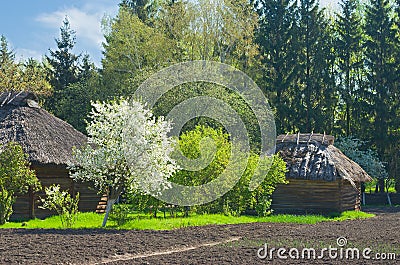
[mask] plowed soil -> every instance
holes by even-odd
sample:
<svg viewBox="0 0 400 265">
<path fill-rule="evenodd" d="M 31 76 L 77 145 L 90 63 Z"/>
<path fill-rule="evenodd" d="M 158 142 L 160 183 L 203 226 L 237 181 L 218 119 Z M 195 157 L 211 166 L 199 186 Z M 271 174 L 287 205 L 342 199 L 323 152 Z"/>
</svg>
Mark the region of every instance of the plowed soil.
<svg viewBox="0 0 400 265">
<path fill-rule="evenodd" d="M 325 222 L 313 225 L 295 224 L 278 224 L 266 223 L 196 227 L 167 231 L 142 231 L 98 230 L 48 230 L 0 229 L 0 264 L 400 264 L 400 211 L 398 207 L 391 210 L 369 209 L 378 215 L 370 219 L 339 222 Z M 357 247 L 360 251 L 360 259 L 349 257 L 331 259 L 327 253 L 322 259 L 318 258 L 321 249 L 330 247 L 340 249 L 336 242 L 338 237 L 344 237 L 347 242 L 342 249 Z M 296 259 L 289 257 L 288 252 L 290 248 L 297 248 L 301 252 L 303 248 L 316 248 L 316 259 L 307 257 Z M 273 258 L 260 259 L 257 253 L 264 255 L 265 243 L 269 251 L 273 248 L 286 248 L 287 252 L 282 254 L 289 259 L 281 259 L 277 257 L 277 251 L 273 252 Z M 396 260 L 375 260 L 375 253 L 387 254 L 393 252 L 397 253 Z M 369 248 L 373 251 L 368 255 L 371 259 L 362 258 L 361 251 L 365 248 Z"/>
</svg>

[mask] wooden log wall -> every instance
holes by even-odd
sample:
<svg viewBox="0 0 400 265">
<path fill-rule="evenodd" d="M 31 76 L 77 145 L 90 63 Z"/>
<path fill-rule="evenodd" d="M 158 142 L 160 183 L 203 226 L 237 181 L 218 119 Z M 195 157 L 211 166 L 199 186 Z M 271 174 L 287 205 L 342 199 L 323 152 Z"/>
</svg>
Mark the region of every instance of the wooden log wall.
<svg viewBox="0 0 400 265">
<path fill-rule="evenodd" d="M 356 189 L 346 180 L 341 179 L 343 180 L 340 180 L 341 198 L 341 205 L 340 212 L 351 210 L 361 210 L 361 190 L 360 183 L 356 183 Z"/>
<path fill-rule="evenodd" d="M 334 212 L 341 212 L 347 210 L 353 210 L 357 208 L 357 199 L 359 208 L 359 192 L 352 187 L 348 181 L 339 180 L 335 181 L 308 180 L 296 179 L 289 179 L 289 184 L 282 184 L 278 185 L 275 191 L 272 195 L 272 206 L 271 206 L 275 213 L 282 213 L 305 214 L 311 213 L 324 214 Z"/>
<path fill-rule="evenodd" d="M 40 198 L 45 198 L 44 187 L 48 187 L 54 184 L 59 184 L 62 190 L 67 190 L 74 196 L 79 192 L 80 196 L 79 207 L 79 211 L 84 212 L 91 211 L 101 213 L 105 211 L 107 197 L 98 195 L 93 186 L 87 183 L 78 183 L 73 181 L 69 176 L 68 170 L 64 167 L 56 166 L 33 166 L 32 168 L 34 169 L 43 189 L 40 191 L 34 193 L 31 191 L 27 194 L 17 194 L 17 199 L 13 207 L 14 212 L 11 217 L 11 220 L 34 218 L 44 218 L 56 214 L 55 212 L 39 208 L 38 206 L 41 205 Z"/>
</svg>

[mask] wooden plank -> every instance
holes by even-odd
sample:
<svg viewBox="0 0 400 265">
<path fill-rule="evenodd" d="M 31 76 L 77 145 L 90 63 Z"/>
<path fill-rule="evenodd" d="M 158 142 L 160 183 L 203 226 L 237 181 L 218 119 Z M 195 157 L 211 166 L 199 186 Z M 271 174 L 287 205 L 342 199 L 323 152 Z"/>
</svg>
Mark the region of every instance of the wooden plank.
<svg viewBox="0 0 400 265">
<path fill-rule="evenodd" d="M 357 192 L 347 181 L 340 183 L 340 181 L 331 182 L 325 181 L 315 181 L 296 179 L 290 179 L 288 185 L 278 185 L 275 191 L 272 195 L 272 208 L 276 212 L 325 212 L 326 210 L 333 211 L 339 211 L 346 210 L 350 208 L 354 209 L 356 205 Z"/>
</svg>

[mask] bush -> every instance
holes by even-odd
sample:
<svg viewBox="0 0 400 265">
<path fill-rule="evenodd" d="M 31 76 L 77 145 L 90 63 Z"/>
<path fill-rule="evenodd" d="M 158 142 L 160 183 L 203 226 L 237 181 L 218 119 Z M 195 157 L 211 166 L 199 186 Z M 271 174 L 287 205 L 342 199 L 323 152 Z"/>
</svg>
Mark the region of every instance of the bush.
<svg viewBox="0 0 400 265">
<path fill-rule="evenodd" d="M 278 156 L 260 158 L 257 154 L 251 153 L 249 157 L 246 170 L 240 179 L 232 189 L 223 196 L 215 201 L 204 205 L 196 206 L 191 209 L 197 213 L 222 213 L 226 215 L 239 216 L 246 210 L 256 210 L 260 216 L 265 216 L 270 212 L 271 196 L 277 184 L 281 183 L 285 183 L 286 163 Z M 225 169 L 230 161 L 231 147 L 228 134 L 224 133 L 221 129 L 217 130 L 204 126 L 197 126 L 195 130 L 186 132 L 181 135 L 179 142 L 180 149 L 185 156 L 192 159 L 200 157 L 200 147 L 202 139 L 211 138 L 214 142 L 216 146 L 216 153 L 210 164 L 204 169 L 197 171 L 190 171 L 182 170 L 178 172 L 172 177 L 172 181 L 177 182 L 183 185 L 199 185 L 207 183 L 219 176 Z M 257 165 L 264 167 L 270 166 L 267 174 L 261 185 L 252 192 L 249 188 L 250 182 L 254 175 Z"/>
<path fill-rule="evenodd" d="M 129 221 L 129 216 L 130 210 L 131 210 L 129 205 L 123 204 L 115 204 L 113 207 L 109 217 L 109 219 L 117 223 L 117 226 L 119 226 L 123 225 Z"/>
<path fill-rule="evenodd" d="M 59 185 L 54 185 L 45 188 L 46 198 L 41 200 L 44 204 L 39 208 L 48 209 L 54 211 L 60 216 L 61 222 L 63 227 L 70 228 L 72 227 L 76 220 L 78 212 L 79 192 L 74 199 L 67 191 L 61 191 Z"/>
<path fill-rule="evenodd" d="M 8 221 L 13 211 L 12 206 L 16 199 L 15 193 L 26 193 L 30 189 L 35 190 L 40 187 L 39 181 L 36 177 L 34 171 L 30 169 L 30 165 L 28 161 L 28 155 L 24 153 L 22 148 L 18 143 L 9 142 L 0 153 L 0 225 Z"/>
<path fill-rule="evenodd" d="M 0 193 L 0 224 L 5 224 L 6 221 L 8 221 L 13 211 L 12 206 L 14 204 L 15 200 L 10 194 L 7 190 L 2 190 Z"/>
</svg>

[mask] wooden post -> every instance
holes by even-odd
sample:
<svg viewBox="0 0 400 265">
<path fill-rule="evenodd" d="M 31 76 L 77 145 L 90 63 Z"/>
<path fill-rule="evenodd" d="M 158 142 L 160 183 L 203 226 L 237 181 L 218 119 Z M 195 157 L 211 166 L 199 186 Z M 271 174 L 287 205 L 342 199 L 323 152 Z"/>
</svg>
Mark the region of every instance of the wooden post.
<svg viewBox="0 0 400 265">
<path fill-rule="evenodd" d="M 365 200 L 365 192 L 362 193 L 363 198 L 362 196 L 363 203 L 364 207 L 366 205 Z"/>
<path fill-rule="evenodd" d="M 28 195 L 29 201 L 29 208 L 28 212 L 29 211 L 28 215 L 31 219 L 35 218 L 35 197 L 34 192 L 32 187 L 29 187 Z"/>
<path fill-rule="evenodd" d="M 342 179 L 338 181 L 339 183 L 338 182 L 339 186 L 338 184 L 339 194 L 338 192 L 339 196 L 339 211 L 341 214 L 342 210 L 342 194 L 343 196 L 342 191 L 343 193 L 342 189 L 342 185 L 343 179 Z"/>
<path fill-rule="evenodd" d="M 388 192 L 387 194 L 386 192 L 387 196 L 388 202 L 391 207 L 392 205 L 391 200 Z"/>
</svg>

